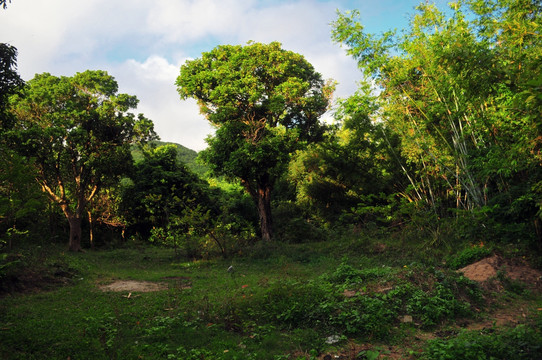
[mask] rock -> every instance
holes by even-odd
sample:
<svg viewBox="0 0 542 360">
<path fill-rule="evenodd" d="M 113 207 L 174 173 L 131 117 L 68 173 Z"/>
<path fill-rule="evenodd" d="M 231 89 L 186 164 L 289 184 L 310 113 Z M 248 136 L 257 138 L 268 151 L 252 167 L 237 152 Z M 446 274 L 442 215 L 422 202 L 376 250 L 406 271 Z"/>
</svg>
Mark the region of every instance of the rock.
<svg viewBox="0 0 542 360">
<path fill-rule="evenodd" d="M 326 338 L 326 344 L 333 344 L 338 343 L 341 339 L 342 338 L 338 335 L 333 335 Z"/>
</svg>

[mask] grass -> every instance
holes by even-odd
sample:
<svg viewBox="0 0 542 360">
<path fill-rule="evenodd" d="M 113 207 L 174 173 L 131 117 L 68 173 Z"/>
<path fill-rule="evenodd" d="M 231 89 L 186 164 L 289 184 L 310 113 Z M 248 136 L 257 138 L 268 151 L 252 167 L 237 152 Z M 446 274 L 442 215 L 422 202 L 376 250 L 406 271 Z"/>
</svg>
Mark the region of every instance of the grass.
<svg viewBox="0 0 542 360">
<path fill-rule="evenodd" d="M 20 256 L 20 263 L 11 271 L 29 274 L 36 269 L 52 286 L 27 287 L 24 292 L 12 292 L 0 298 L 0 359 L 315 359 L 318 354 L 335 351 L 357 344 L 372 344 L 370 348 L 359 348 L 360 358 L 375 358 L 391 346 L 397 346 L 405 357 L 429 356 L 447 350 L 460 354 L 468 336 L 461 335 L 426 343 L 411 341 L 421 331 L 433 331 L 482 314 L 485 294 L 479 287 L 447 268 L 436 266 L 420 257 L 403 256 L 390 245 L 388 252 L 371 254 L 371 246 L 346 242 L 338 244 L 323 243 L 259 247 L 239 258 L 192 261 L 174 258 L 172 250 L 146 246 L 72 254 L 55 247 L 37 250 Z M 103 292 L 97 287 L 117 279 L 168 282 L 168 290 L 154 292 Z M 530 344 L 540 338 L 540 318 L 534 331 L 504 333 L 502 339 L 523 339 Z M 495 349 L 494 343 L 480 337 L 484 349 Z M 407 314 L 413 321 L 402 322 Z M 537 351 L 535 345 L 529 347 L 529 351 Z M 226 271 L 231 265 L 235 271 Z"/>
</svg>

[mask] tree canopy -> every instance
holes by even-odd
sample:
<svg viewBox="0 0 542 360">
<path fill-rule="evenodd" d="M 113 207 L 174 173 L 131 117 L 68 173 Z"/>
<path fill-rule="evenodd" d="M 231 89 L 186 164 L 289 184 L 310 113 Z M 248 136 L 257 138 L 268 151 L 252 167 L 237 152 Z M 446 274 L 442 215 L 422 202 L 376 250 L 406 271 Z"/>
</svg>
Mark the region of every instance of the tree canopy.
<svg viewBox="0 0 542 360">
<path fill-rule="evenodd" d="M 208 140 L 209 147 L 202 155 L 214 173 L 232 179 L 238 179 L 257 204 L 263 239 L 270 240 L 272 236 L 271 191 L 276 180 L 285 170 L 291 153 L 305 144 L 320 139 L 324 128 L 318 119 L 328 108 L 333 88 L 332 84 L 323 82 L 321 76 L 303 56 L 281 48 L 281 44 L 274 42 L 269 44 L 251 43 L 245 46 L 224 45 L 202 54 L 201 58 L 190 61 L 183 65 L 176 83 L 182 99 L 192 97 L 198 100 L 201 112 L 216 128 L 216 134 Z"/>
<path fill-rule="evenodd" d="M 333 39 L 347 46 L 347 52 L 357 59 L 361 70 L 378 86 L 380 103 L 377 117 L 401 139 L 402 168 L 410 181 L 408 200 L 427 205 L 436 217 L 449 216 L 449 209 L 474 212 L 486 209 L 508 221 L 522 221 L 526 218 L 535 218 L 536 206 L 540 207 L 540 149 L 541 129 L 540 124 L 541 44 L 542 6 L 539 1 L 525 0 L 507 0 L 485 1 L 472 0 L 450 4 L 451 17 L 430 4 L 419 5 L 410 27 L 401 33 L 389 32 L 379 35 L 366 33 L 356 11 L 340 14 L 334 24 Z"/>
<path fill-rule="evenodd" d="M 17 72 L 17 49 L 11 45 L 4 43 L 0 43 L 0 131 L 9 127 L 12 123 L 8 120 L 10 115 L 6 112 L 8 97 L 21 87 L 24 83 Z"/>
<path fill-rule="evenodd" d="M 143 141 L 155 137 L 152 122 L 141 115 L 137 117 L 127 111 L 137 105 L 137 97 L 118 93 L 118 85 L 114 78 L 103 71 L 92 71 L 88 70 L 70 77 L 57 77 L 47 73 L 37 75 L 27 83 L 20 94 L 13 95 L 10 99 L 11 112 L 18 118 L 14 129 L 9 133 L 13 146 L 26 156 L 34 158 L 34 163 L 38 171 L 37 181 L 50 200 L 59 205 L 70 224 L 69 248 L 73 251 L 81 250 L 81 221 L 86 212 L 87 206 L 101 188 L 117 181 L 132 163 L 129 144 L 136 141 Z"/>
</svg>

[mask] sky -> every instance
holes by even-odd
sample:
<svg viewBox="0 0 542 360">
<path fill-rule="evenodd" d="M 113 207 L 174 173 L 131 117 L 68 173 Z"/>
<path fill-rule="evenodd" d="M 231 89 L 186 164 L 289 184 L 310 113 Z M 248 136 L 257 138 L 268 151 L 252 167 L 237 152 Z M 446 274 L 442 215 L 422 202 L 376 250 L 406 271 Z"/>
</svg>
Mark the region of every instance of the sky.
<svg viewBox="0 0 542 360">
<path fill-rule="evenodd" d="M 354 60 L 346 54 L 345 49 L 331 40 L 331 23 L 337 18 L 337 12 L 358 9 L 366 32 L 379 33 L 395 28 L 399 30 L 405 27 L 421 0 L 147 0 L 12 0 L 5 11 L 0 8 L 0 43 L 9 43 L 18 49 L 18 72 L 25 81 L 30 80 L 37 74 L 47 72 L 57 76 L 70 76 L 86 70 L 106 70 L 119 83 L 119 92 L 137 96 L 139 104 L 134 113 L 142 113 L 154 122 L 155 130 L 163 141 L 179 143 L 198 152 L 206 147 L 205 138 L 214 132 L 206 119 L 200 114 L 195 100 L 180 100 L 175 84 L 181 65 L 222 44 L 245 44 L 249 41 L 267 43 L 278 40 L 285 49 L 302 54 L 325 79 L 334 79 L 338 84 L 334 98 L 344 98 L 353 94 L 362 75 Z M 447 0 L 435 0 L 436 4 L 443 9 Z"/>
</svg>

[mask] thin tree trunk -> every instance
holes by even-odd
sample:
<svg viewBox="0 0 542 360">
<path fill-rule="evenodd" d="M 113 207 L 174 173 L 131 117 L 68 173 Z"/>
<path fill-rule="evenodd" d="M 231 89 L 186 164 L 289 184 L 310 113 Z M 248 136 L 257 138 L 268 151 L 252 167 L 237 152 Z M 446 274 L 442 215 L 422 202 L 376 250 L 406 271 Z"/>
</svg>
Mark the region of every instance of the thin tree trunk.
<svg viewBox="0 0 542 360">
<path fill-rule="evenodd" d="M 92 249 L 94 249 L 94 242 L 93 229 L 93 225 L 94 223 L 91 211 L 88 211 L 89 229 L 89 240 L 91 248 Z"/>
</svg>

